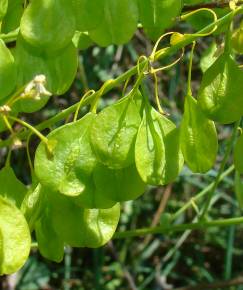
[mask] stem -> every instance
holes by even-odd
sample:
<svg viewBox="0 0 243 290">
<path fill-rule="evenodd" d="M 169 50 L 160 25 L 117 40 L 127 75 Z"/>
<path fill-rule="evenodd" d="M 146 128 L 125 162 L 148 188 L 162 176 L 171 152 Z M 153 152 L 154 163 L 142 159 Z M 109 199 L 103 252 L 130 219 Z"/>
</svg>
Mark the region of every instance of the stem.
<svg viewBox="0 0 243 290">
<path fill-rule="evenodd" d="M 16 30 L 9 32 L 11 33 L 5 34 L 0 34 L 0 39 L 1 39 L 6 43 L 7 43 L 11 42 L 16 41 L 19 31 L 19 28 L 16 29 Z"/>
<path fill-rule="evenodd" d="M 163 59 L 175 53 L 199 38 L 199 36 L 191 34 L 186 36 L 180 41 L 174 45 L 166 49 L 162 49 L 158 51 L 155 55 L 155 61 Z M 79 102 L 64 110 L 50 119 L 43 122 L 35 127 L 40 131 L 50 127 L 54 124 L 64 119 L 76 110 Z M 103 93 L 104 94 L 123 83 L 129 78 L 137 74 L 137 66 L 135 66 L 117 78 L 110 84 L 106 87 Z M 217 22 L 210 24 L 198 32 L 197 34 L 201 34 L 205 33 L 211 29 L 216 25 L 220 27 L 226 23 L 231 20 L 232 15 L 243 12 L 243 7 L 239 7 L 236 11 L 232 11 L 228 13 L 228 14 L 217 20 Z M 85 106 L 94 100 L 97 96 L 98 92 L 94 93 L 96 94 L 86 98 L 81 106 Z M 19 138 L 23 140 L 27 138 L 29 132 L 20 132 L 18 135 Z M 11 143 L 11 140 L 7 140 L 0 142 L 0 148 L 7 146 Z M 146 61 L 140 62 L 140 67 L 143 63 L 145 66 Z"/>
<path fill-rule="evenodd" d="M 137 237 L 145 236 L 151 234 L 159 234 L 179 232 L 189 230 L 203 230 L 214 227 L 227 227 L 233 225 L 238 225 L 243 224 L 243 217 L 235 217 L 237 218 L 221 219 L 220 219 L 212 221 L 208 221 L 198 222 L 190 224 L 186 224 L 161 226 L 150 228 L 144 228 L 132 230 L 128 231 L 118 232 L 114 234 L 113 239 L 119 239 Z"/>
<path fill-rule="evenodd" d="M 42 141 L 46 144 L 48 144 L 48 139 L 34 127 L 26 122 L 18 118 L 12 116 L 8 116 L 8 118 L 16 122 L 17 122 L 30 130 L 39 137 L 41 141 Z"/>
<path fill-rule="evenodd" d="M 190 95 L 191 97 L 192 93 L 191 87 L 192 71 L 192 67 L 193 61 L 194 51 L 196 44 L 195 40 L 192 45 L 192 47 L 190 57 L 189 67 L 188 76 L 188 82 L 187 91 L 187 95 Z"/>
<path fill-rule="evenodd" d="M 211 191 L 214 185 L 214 182 L 213 182 L 210 184 L 204 189 L 200 192 L 194 197 L 193 198 L 194 202 L 196 202 L 199 200 L 204 196 L 210 191 Z M 172 217 L 172 221 L 176 220 L 177 218 L 189 208 L 190 208 L 192 204 L 190 199 L 183 207 L 181 207 Z M 225 172 L 220 175 L 219 182 L 223 180 L 223 179 L 234 171 L 234 165 L 230 166 Z"/>
<path fill-rule="evenodd" d="M 208 210 L 211 200 L 218 185 L 220 181 L 221 176 L 224 170 L 228 159 L 235 141 L 237 134 L 238 128 L 240 124 L 241 120 L 239 120 L 235 123 L 234 127 L 231 138 L 230 138 L 228 146 L 223 159 L 219 170 L 217 175 L 213 186 L 211 191 L 210 191 L 204 207 L 203 214 L 202 212 L 201 219 L 203 219 L 204 218 Z"/>
</svg>

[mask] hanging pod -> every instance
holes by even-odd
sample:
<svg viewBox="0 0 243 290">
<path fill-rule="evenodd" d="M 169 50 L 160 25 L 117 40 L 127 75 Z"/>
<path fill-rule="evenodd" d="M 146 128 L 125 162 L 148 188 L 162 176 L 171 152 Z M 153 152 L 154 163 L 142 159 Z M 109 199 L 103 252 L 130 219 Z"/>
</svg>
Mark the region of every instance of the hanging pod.
<svg viewBox="0 0 243 290">
<path fill-rule="evenodd" d="M 186 95 L 185 101 L 184 112 L 180 129 L 180 142 L 183 155 L 186 162 L 188 166 L 193 172 L 204 173 L 211 169 L 216 159 L 218 147 L 218 143 L 217 134 L 214 122 L 208 119 L 201 110 L 196 100 L 190 95 Z"/>
<path fill-rule="evenodd" d="M 96 189 L 99 193 L 100 196 L 104 196 L 108 199 L 118 202 L 121 202 L 135 199 L 141 195 L 145 192 L 146 186 L 139 175 L 136 168 L 135 163 L 126 168 L 114 170 L 107 167 L 101 164 L 100 164 L 94 169 L 94 173 L 93 173 Z"/>
<path fill-rule="evenodd" d="M 152 39 L 156 39 L 162 34 L 164 30 L 172 26 L 175 21 L 176 17 L 180 15 L 183 5 L 181 0 L 138 0 L 139 10 L 139 19 L 141 22 L 145 31 Z"/>
<path fill-rule="evenodd" d="M 16 272 L 23 266 L 27 259 L 29 255 L 31 243 L 31 238 L 29 230 L 28 225 L 23 215 L 20 211 L 12 202 L 7 199 L 2 197 L 2 187 L 0 190 L 0 275 L 8 275 Z"/>
<path fill-rule="evenodd" d="M 0 89 L 0 101 L 7 97 L 14 89 L 16 85 L 16 81 L 17 73 L 15 62 L 13 57 L 10 51 L 6 46 L 3 40 L 0 39 Z"/>
<path fill-rule="evenodd" d="M 83 209 L 73 203 L 70 197 L 67 197 L 54 192 L 48 192 L 51 216 L 54 228 L 59 237 L 64 241 L 64 243 L 73 247 L 86 247 L 95 248 L 100 247 L 107 243 L 112 237 L 116 229 L 120 215 L 120 207 L 119 203 L 109 209 Z"/>
<path fill-rule="evenodd" d="M 101 0 L 102 6 L 102 20 L 99 24 L 95 29 L 89 31 L 90 36 L 92 40 L 96 43 L 101 46 L 107 46 L 111 44 L 116 44 L 118 45 L 123 44 L 129 41 L 135 32 L 137 28 L 138 17 L 138 13 L 137 0 Z"/>
<path fill-rule="evenodd" d="M 183 158 L 179 144 L 179 132 L 174 123 L 156 111 L 147 102 L 144 112 L 144 116 L 137 135 L 135 150 L 136 167 L 142 179 L 146 184 L 157 185 L 162 185 L 167 184 L 175 180 L 183 166 Z"/>
<path fill-rule="evenodd" d="M 65 93 L 70 87 L 75 78 L 78 66 L 77 55 L 77 50 L 72 43 L 71 43 L 57 54 L 51 57 L 43 53 L 36 53 L 36 51 L 25 42 L 20 35 L 17 40 L 17 44 L 15 53 L 15 57 L 18 70 L 17 83 L 18 88 L 25 86 L 34 79 L 36 75 L 44 74 L 46 78 L 46 89 L 53 94 L 61 95 Z M 15 103 L 14 107 L 19 111 L 31 113 L 39 110 L 46 104 L 50 97 L 42 95 L 39 99 L 27 98 L 29 99 L 22 99 Z"/>
<path fill-rule="evenodd" d="M 24 39 L 30 44 L 35 47 L 40 48 L 48 52 L 58 51 L 66 46 L 70 43 L 75 32 L 75 25 L 76 27 L 75 17 L 72 5 L 70 5 L 70 1 L 66 0 L 35 0 L 30 2 L 28 6 L 25 10 L 23 15 L 21 19 L 20 27 L 20 31 Z"/>
<path fill-rule="evenodd" d="M 55 230 L 53 224 L 53 220 L 52 222 L 49 206 L 47 206 L 44 211 L 40 219 L 36 222 L 35 227 L 36 238 L 38 245 L 38 249 L 43 257 L 44 257 L 49 260 L 56 262 L 60 262 L 63 260 L 64 252 L 64 243 L 60 237 Z"/>
<path fill-rule="evenodd" d="M 243 134 L 241 134 L 241 135 L 238 139 L 235 146 L 234 151 L 234 162 L 236 170 L 240 173 L 243 174 Z"/>
<path fill-rule="evenodd" d="M 243 100 L 242 96 L 243 86 L 243 73 L 231 56 L 226 53 L 222 54 L 204 74 L 202 80 L 199 92 L 199 96 L 198 101 L 201 108 L 208 118 L 220 123 L 224 124 L 228 124 L 233 122 L 239 119 L 243 114 Z"/>
<path fill-rule="evenodd" d="M 137 92 L 137 96 L 132 98 L 129 95 L 118 102 L 106 108 L 98 114 L 92 125 L 90 134 L 92 147 L 99 161 L 111 169 L 119 169 L 127 167 L 134 163 L 134 146 L 137 133 L 141 120 L 139 108 L 133 99 L 142 97 Z"/>
<path fill-rule="evenodd" d="M 89 31 L 95 29 L 101 23 L 104 13 L 104 8 L 105 0 L 72 0 L 72 2 L 75 14 L 76 20 L 76 30 L 83 32 L 85 31 Z"/>
<path fill-rule="evenodd" d="M 88 208 L 95 208 L 99 207 L 104 208 L 114 205 L 114 202 L 111 203 L 102 196 L 97 196 L 92 176 L 93 171 L 97 163 L 97 160 L 91 148 L 89 140 L 90 128 L 95 119 L 96 115 L 92 113 L 89 113 L 77 122 L 68 124 L 53 131 L 48 135 L 48 140 L 56 142 L 56 145 L 50 157 L 47 151 L 45 144 L 42 143 L 38 146 L 35 157 L 35 172 L 41 184 L 53 191 L 58 191 L 63 194 L 69 196 L 76 197 L 75 200 L 78 204 Z"/>
</svg>

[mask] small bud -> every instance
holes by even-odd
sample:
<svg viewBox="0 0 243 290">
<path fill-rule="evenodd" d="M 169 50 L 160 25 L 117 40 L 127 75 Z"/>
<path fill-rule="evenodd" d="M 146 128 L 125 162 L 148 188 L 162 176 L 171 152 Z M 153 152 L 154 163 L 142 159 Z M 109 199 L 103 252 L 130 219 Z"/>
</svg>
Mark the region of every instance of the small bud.
<svg viewBox="0 0 243 290">
<path fill-rule="evenodd" d="M 4 106 L 0 106 L 0 113 L 7 114 L 10 112 L 11 112 L 11 108 L 7 105 L 2 105 Z"/>
<path fill-rule="evenodd" d="M 41 96 L 49 96 L 53 95 L 45 88 L 46 80 L 46 79 L 45 75 L 37 75 L 26 87 L 23 94 L 21 95 L 23 99 L 24 98 L 31 98 L 36 100 L 40 100 L 41 98 Z"/>
<path fill-rule="evenodd" d="M 12 146 L 13 149 L 17 149 L 22 148 L 23 144 L 22 142 L 19 138 L 15 137 L 14 137 L 13 141 Z"/>
<path fill-rule="evenodd" d="M 170 39 L 170 43 L 172 46 L 175 45 L 181 41 L 182 41 L 182 40 L 184 37 L 184 35 L 180 33 L 176 32 L 174 33 L 173 33 Z"/>
</svg>

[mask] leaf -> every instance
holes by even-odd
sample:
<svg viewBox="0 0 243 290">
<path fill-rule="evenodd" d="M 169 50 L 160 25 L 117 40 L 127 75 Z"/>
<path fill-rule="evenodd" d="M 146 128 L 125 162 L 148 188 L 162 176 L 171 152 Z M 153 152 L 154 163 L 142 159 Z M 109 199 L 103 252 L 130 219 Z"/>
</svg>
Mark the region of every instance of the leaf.
<svg viewBox="0 0 243 290">
<path fill-rule="evenodd" d="M 17 74 L 15 62 L 13 57 L 10 51 L 6 46 L 4 42 L 0 38 L 0 89 L 1 87 L 0 94 L 0 100 L 3 99 L 11 93 L 14 89 L 16 85 L 16 80 Z"/>
<path fill-rule="evenodd" d="M 165 29 L 170 27 L 175 21 L 176 17 L 180 15 L 183 5 L 181 0 L 138 0 L 139 12 L 139 18 L 147 34 L 154 39 L 158 38 L 162 34 Z"/>
<path fill-rule="evenodd" d="M 94 29 L 101 23 L 103 16 L 103 12 L 105 0 L 91 0 L 93 1 L 87 0 L 72 0 L 76 18 L 76 30 L 82 31 L 89 31 Z"/>
<path fill-rule="evenodd" d="M 140 177 L 137 171 L 135 164 L 133 164 L 126 168 L 116 170 L 110 169 L 100 163 L 94 170 L 94 180 L 96 187 L 99 196 L 104 196 L 108 199 L 118 202 L 126 201 L 135 199 L 144 193 L 146 186 Z"/>
<path fill-rule="evenodd" d="M 23 215 L 17 207 L 11 202 L 4 198 L 0 194 L 0 244 L 1 244 L 0 248 L 2 259 L 0 259 L 0 275 L 7 274 L 5 275 L 11 274 L 19 270 L 23 265 L 27 259 L 29 255 L 31 243 L 31 239 L 30 234 L 27 223 Z M 2 192 L 1 188 L 0 192 Z"/>
<path fill-rule="evenodd" d="M 213 121 L 208 120 L 198 105 L 197 101 L 189 94 L 185 99 L 185 104 L 184 113 L 180 129 L 180 143 L 184 158 L 189 168 L 194 172 L 204 173 L 211 169 L 215 162 L 217 156 L 218 144 L 217 134 L 215 126 Z"/>
<path fill-rule="evenodd" d="M 243 134 L 241 134 L 241 135 L 238 139 L 235 146 L 234 151 L 234 161 L 235 167 L 238 172 L 242 174 L 243 172 Z"/>
<path fill-rule="evenodd" d="M 95 248 L 100 247 L 107 243 L 112 237 L 116 229 L 120 215 L 120 205 L 118 204 L 109 209 L 83 209 L 73 203 L 70 197 L 67 197 L 53 192 L 49 192 L 50 211 L 52 216 L 53 224 L 56 232 L 63 240 L 67 244 L 74 247 L 86 247 Z"/>
<path fill-rule="evenodd" d="M 179 146 L 179 132 L 175 125 L 172 122 L 162 115 L 154 110 L 150 105 L 147 105 L 145 110 L 143 119 L 138 132 L 135 148 L 135 157 L 137 169 L 142 179 L 146 184 L 157 185 L 163 185 L 172 182 L 178 175 L 183 165 L 183 158 Z"/>
<path fill-rule="evenodd" d="M 64 252 L 64 243 L 56 232 L 53 226 L 51 217 L 50 216 L 49 208 L 47 207 L 44 212 L 40 220 L 36 223 L 35 228 L 36 237 L 38 245 L 38 248 L 42 256 L 52 261 L 56 262 L 60 262 L 63 260 Z"/>
<path fill-rule="evenodd" d="M 220 56 L 208 70 L 204 73 L 201 85 L 199 92 L 199 96 L 198 101 L 201 108 L 208 118 L 220 123 L 224 124 L 228 124 L 233 122 L 239 119 L 243 114 L 243 99 L 241 93 L 243 90 L 243 75 L 242 71 L 235 62 L 232 57 L 224 53 Z"/>
<path fill-rule="evenodd" d="M 5 166 L 4 168 L 0 170 L 0 185 L 1 183 L 0 194 L 1 196 L 8 199 L 13 203 L 14 203 L 19 209 L 27 191 L 26 187 L 23 183 L 18 180 L 12 168 L 8 166 Z"/>
<path fill-rule="evenodd" d="M 30 44 L 35 47 L 40 48 L 48 52 L 53 51 L 57 51 L 65 47 L 70 43 L 75 32 L 75 17 L 72 5 L 71 6 L 68 0 L 36 0 L 30 2 L 21 19 L 20 28 L 21 33 L 24 39 Z"/>
<path fill-rule="evenodd" d="M 243 208 L 243 181 L 240 173 L 236 171 L 235 176 L 235 191 L 237 200 L 239 204 L 240 209 L 242 210 Z"/>
<path fill-rule="evenodd" d="M 141 120 L 138 108 L 133 100 L 129 96 L 106 108 L 98 114 L 91 128 L 91 141 L 92 147 L 99 161 L 110 168 L 115 169 L 119 169 L 127 167 L 133 163 L 134 163 L 134 146 L 137 133 Z"/>
<path fill-rule="evenodd" d="M 136 0 L 103 0 L 102 19 L 101 23 L 94 29 L 89 32 L 91 39 L 99 45 L 102 46 L 107 46 L 111 44 L 116 44 L 118 45 L 123 44 L 129 41 L 133 35 L 137 28 L 138 16 L 138 9 Z"/>
<path fill-rule="evenodd" d="M 18 73 L 17 82 L 18 88 L 21 88 L 33 80 L 36 75 L 44 74 L 47 80 L 46 88 L 53 94 L 61 95 L 65 93 L 70 87 L 75 78 L 78 66 L 77 57 L 77 50 L 71 42 L 65 49 L 64 49 L 54 56 L 48 56 L 43 53 L 37 54 L 19 35 L 17 42 L 17 46 L 15 54 L 16 62 L 18 69 Z M 48 96 L 42 96 L 40 100 L 30 99 L 23 99 L 18 101 L 15 105 L 16 110 L 23 112 L 34 112 L 39 110 L 46 104 L 50 97 Z"/>
</svg>

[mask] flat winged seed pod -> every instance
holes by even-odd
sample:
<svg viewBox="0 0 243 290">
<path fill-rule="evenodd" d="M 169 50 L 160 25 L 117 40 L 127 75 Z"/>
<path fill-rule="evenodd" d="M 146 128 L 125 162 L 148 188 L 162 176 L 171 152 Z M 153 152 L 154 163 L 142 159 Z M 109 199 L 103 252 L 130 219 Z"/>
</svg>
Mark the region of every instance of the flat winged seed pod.
<svg viewBox="0 0 243 290">
<path fill-rule="evenodd" d="M 199 96 L 198 101 L 201 108 L 208 118 L 217 122 L 224 124 L 228 124 L 233 122 L 239 119 L 243 114 L 243 100 L 242 96 L 243 86 L 243 71 L 239 68 L 237 64 L 229 54 L 223 53 L 204 74 L 202 80 L 201 86 L 199 92 Z"/>
<path fill-rule="evenodd" d="M 180 141 L 181 147 L 185 161 L 190 169 L 194 172 L 204 173 L 211 169 L 216 159 L 218 147 L 218 143 L 217 134 L 214 122 L 208 119 L 202 111 L 197 102 L 191 95 L 187 95 L 185 99 L 184 113 L 181 124 L 180 129 Z"/>
<path fill-rule="evenodd" d="M 116 103 L 106 108 L 98 114 L 97 118 L 95 119 L 91 128 L 91 135 L 90 133 L 92 147 L 99 161 L 108 167 L 114 169 L 119 169 L 127 167 L 134 163 L 134 146 L 137 133 L 141 120 L 138 106 L 132 98 L 129 96 Z"/>
<path fill-rule="evenodd" d="M 26 221 L 23 215 L 19 209 L 12 202 L 5 198 L 0 195 L 0 275 L 9 274 L 15 273 L 17 271 L 23 266 L 27 259 L 29 255 L 31 243 L 31 238 L 29 229 Z M 1 188 L 0 193 L 1 195 Z"/>
<path fill-rule="evenodd" d="M 135 148 L 135 157 L 137 169 L 142 179 L 146 184 L 157 185 L 162 185 L 167 184 L 175 180 L 183 166 L 183 158 L 179 144 L 179 131 L 176 127 L 175 124 L 152 108 L 149 104 L 145 109 L 143 119 L 138 132 Z"/>
<path fill-rule="evenodd" d="M 49 192 L 49 198 L 51 218 L 52 219 L 54 228 L 58 236 L 67 244 L 74 247 L 86 247 L 95 248 L 100 247 L 107 243 L 112 237 L 115 232 L 120 216 L 120 207 L 119 203 L 109 209 L 85 209 L 76 205 L 72 202 L 71 198 L 57 193 Z"/>
</svg>

